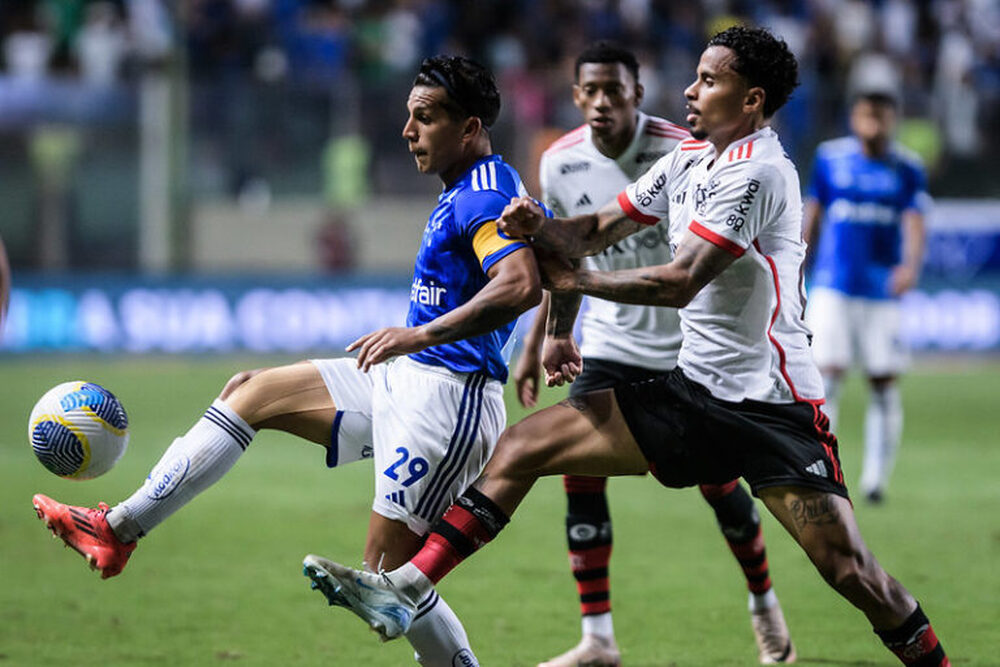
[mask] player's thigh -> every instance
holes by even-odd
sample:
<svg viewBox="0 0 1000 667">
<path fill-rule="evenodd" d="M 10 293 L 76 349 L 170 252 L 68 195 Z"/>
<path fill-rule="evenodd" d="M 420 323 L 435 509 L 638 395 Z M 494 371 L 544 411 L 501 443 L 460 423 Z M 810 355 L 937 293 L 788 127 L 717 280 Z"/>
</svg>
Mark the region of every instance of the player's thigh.
<svg viewBox="0 0 1000 667">
<path fill-rule="evenodd" d="M 868 552 L 858 527 L 851 503 L 847 498 L 832 493 L 803 487 L 785 486 L 760 488 L 757 493 L 768 509 L 800 545 L 824 576 L 829 579 L 835 577 L 838 570 L 849 569 L 857 562 L 867 557 Z"/>
<path fill-rule="evenodd" d="M 649 464 L 632 435 L 618 406 L 613 390 L 602 390 L 564 400 L 556 405 L 533 414 L 506 430 L 501 438 L 493 457 L 486 467 L 487 474 L 493 472 L 510 477 L 526 476 L 531 477 L 558 474 L 605 476 L 648 473 Z"/>
<path fill-rule="evenodd" d="M 901 336 L 901 312 L 899 304 L 895 301 L 871 301 L 864 302 L 861 306 L 863 314 L 858 323 L 859 333 L 859 346 L 862 366 L 869 377 L 884 377 L 897 376 L 906 368 L 908 361 L 908 352 Z"/>
<path fill-rule="evenodd" d="M 373 399 L 375 484 L 374 511 L 384 517 L 406 523 L 415 534 L 422 535 L 478 476 L 493 450 L 506 419 L 502 388 L 498 381 L 479 374 L 460 374 L 401 358 L 390 363 L 384 382 L 376 383 Z"/>
<path fill-rule="evenodd" d="M 815 362 L 821 370 L 834 369 L 844 369 L 850 366 L 853 347 L 852 343 L 851 320 L 849 298 L 835 290 L 816 287 L 809 294 L 806 316 L 806 321 L 812 333 L 812 351 Z"/>
</svg>

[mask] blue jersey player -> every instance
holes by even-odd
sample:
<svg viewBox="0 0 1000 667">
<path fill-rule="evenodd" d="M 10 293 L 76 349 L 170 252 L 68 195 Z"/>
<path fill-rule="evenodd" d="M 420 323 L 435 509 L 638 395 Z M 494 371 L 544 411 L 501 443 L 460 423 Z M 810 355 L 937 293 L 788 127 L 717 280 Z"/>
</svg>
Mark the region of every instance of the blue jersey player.
<svg viewBox="0 0 1000 667">
<path fill-rule="evenodd" d="M 406 327 L 385 328 L 362 337 L 347 349 L 358 351 L 357 358 L 321 359 L 236 374 L 193 428 L 171 444 L 142 487 L 113 509 L 102 503 L 95 509 L 66 506 L 38 493 L 34 498 L 35 510 L 48 526 L 106 578 L 120 573 L 138 540 L 230 470 L 260 428 L 281 429 L 326 447 L 326 464 L 334 468 L 365 458 L 374 458 L 375 492 L 364 555 L 369 568 L 397 568 L 417 552 L 431 526 L 479 474 L 491 454 L 506 420 L 501 385 L 508 375 L 502 353 L 518 315 L 541 301 L 540 280 L 533 253 L 524 241 L 501 235 L 495 222 L 512 198 L 526 194 L 517 173 L 492 151 L 488 128 L 497 118 L 501 100 L 490 72 L 466 58 L 441 56 L 424 60 L 409 95 L 403 135 L 419 172 L 439 175 L 445 187 L 426 225 L 415 268 Z M 478 665 L 459 619 L 436 593 L 431 593 L 409 620 L 408 636 L 421 665 Z M 343 603 L 336 591 L 316 583 L 333 603 Z"/>
<path fill-rule="evenodd" d="M 882 500 L 901 437 L 902 405 L 896 379 L 906 364 L 906 352 L 900 337 L 899 296 L 915 285 L 921 268 L 925 240 L 924 219 L 929 203 L 924 172 L 917 158 L 891 141 L 897 113 L 893 96 L 878 92 L 858 95 L 849 114 L 853 135 L 825 142 L 818 149 L 804 216 L 804 236 L 812 259 L 810 296 L 807 317 L 814 334 L 813 351 L 825 383 L 827 413 L 834 424 L 843 373 L 857 359 L 869 379 L 870 393 L 865 428 L 865 454 L 860 485 L 865 498 L 876 503 Z"/>
</svg>

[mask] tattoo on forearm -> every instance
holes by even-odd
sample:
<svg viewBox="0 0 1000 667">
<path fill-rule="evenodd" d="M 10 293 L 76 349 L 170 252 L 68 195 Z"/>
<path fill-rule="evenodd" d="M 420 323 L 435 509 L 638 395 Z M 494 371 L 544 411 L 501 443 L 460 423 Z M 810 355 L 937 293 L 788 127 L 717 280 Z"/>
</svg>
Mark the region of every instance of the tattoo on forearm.
<svg viewBox="0 0 1000 667">
<path fill-rule="evenodd" d="M 839 511 L 834 503 L 833 497 L 829 495 L 817 495 L 806 497 L 798 497 L 792 500 L 789 505 L 795 525 L 799 530 L 810 524 L 817 525 L 828 525 L 837 523 L 840 518 Z"/>
<path fill-rule="evenodd" d="M 551 297 L 546 329 L 548 335 L 560 337 L 570 334 L 573 329 L 582 298 L 581 294 L 561 294 L 553 293 Z"/>
</svg>

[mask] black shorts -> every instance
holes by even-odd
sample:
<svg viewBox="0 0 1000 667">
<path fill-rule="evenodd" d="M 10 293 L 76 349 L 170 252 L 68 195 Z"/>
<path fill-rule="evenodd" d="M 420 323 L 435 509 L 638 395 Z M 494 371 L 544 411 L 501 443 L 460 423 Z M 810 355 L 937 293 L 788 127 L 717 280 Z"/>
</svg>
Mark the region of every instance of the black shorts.
<svg viewBox="0 0 1000 667">
<path fill-rule="evenodd" d="M 586 357 L 583 361 L 583 371 L 570 385 L 569 396 L 576 397 L 595 391 L 612 388 L 619 384 L 640 382 L 661 375 L 667 371 L 659 371 L 601 359 Z"/>
<path fill-rule="evenodd" d="M 761 488 L 786 485 L 812 488 L 848 497 L 838 453 L 837 439 L 828 431 L 829 421 L 816 405 L 809 403 L 774 404 L 748 400 L 736 403 L 715 399 L 705 387 L 688 379 L 678 368 L 645 381 L 615 386 L 616 400 L 633 435 L 650 464 L 651 473 L 666 487 L 682 487 L 705 483 L 721 484 L 742 476 L 755 494 Z"/>
</svg>

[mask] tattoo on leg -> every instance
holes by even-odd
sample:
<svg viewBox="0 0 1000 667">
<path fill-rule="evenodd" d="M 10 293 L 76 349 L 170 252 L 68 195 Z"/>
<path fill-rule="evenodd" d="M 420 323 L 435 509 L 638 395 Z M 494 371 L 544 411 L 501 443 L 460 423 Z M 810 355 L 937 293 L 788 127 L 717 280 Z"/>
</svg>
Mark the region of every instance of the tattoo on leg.
<svg viewBox="0 0 1000 667">
<path fill-rule="evenodd" d="M 574 397 L 570 397 L 560 402 L 560 404 L 574 409 L 580 412 L 585 412 L 587 408 L 587 403 L 582 396 L 576 396 Z"/>
<path fill-rule="evenodd" d="M 807 497 L 797 497 L 792 500 L 789 505 L 796 527 L 800 530 L 809 524 L 820 525 L 836 524 L 839 520 L 839 512 L 835 505 L 831 496 L 827 495 L 818 495 Z"/>
</svg>

